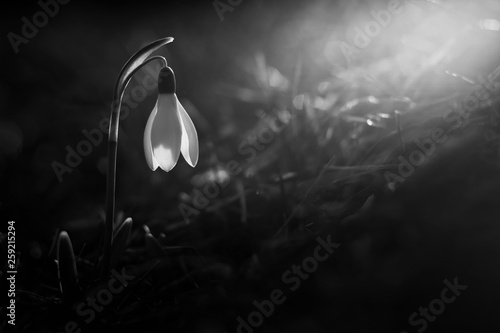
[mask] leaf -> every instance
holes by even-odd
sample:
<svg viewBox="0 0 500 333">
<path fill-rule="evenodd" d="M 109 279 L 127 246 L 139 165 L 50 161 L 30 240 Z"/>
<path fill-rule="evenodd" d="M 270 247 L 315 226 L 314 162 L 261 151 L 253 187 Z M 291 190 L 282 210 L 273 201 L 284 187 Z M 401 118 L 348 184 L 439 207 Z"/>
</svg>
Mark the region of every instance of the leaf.
<svg viewBox="0 0 500 333">
<path fill-rule="evenodd" d="M 127 246 L 130 236 L 133 222 L 132 218 L 129 217 L 119 226 L 114 235 L 113 240 L 111 254 L 111 267 L 114 268 L 120 259 Z"/>
<path fill-rule="evenodd" d="M 375 196 L 374 193 L 367 198 L 365 202 L 362 206 L 359 211 L 359 213 L 363 212 L 363 213 L 368 211 L 373 205 L 374 200 Z"/>
<path fill-rule="evenodd" d="M 121 70 L 117 84 L 117 88 L 116 92 L 120 94 L 114 97 L 120 98 L 120 97 L 125 89 L 127 84 L 129 80 L 129 76 L 151 55 L 151 53 L 155 51 L 162 46 L 172 42 L 175 39 L 171 37 L 167 37 L 155 41 L 146 46 L 134 54 L 127 62 Z"/>
<path fill-rule="evenodd" d="M 148 226 L 144 226 L 145 232 L 146 230 L 145 236 L 146 248 L 148 252 L 152 254 L 156 257 L 164 257 L 167 255 L 166 254 L 163 248 L 157 239 L 149 232 L 149 228 L 146 227 Z"/>
<path fill-rule="evenodd" d="M 77 290 L 78 280 L 78 274 L 76 266 L 76 262 L 71 241 L 69 236 L 66 231 L 60 231 L 57 247 L 58 274 L 59 278 L 60 286 L 61 291 L 65 299 L 72 298 Z"/>
<path fill-rule="evenodd" d="M 366 200 L 360 209 L 355 213 L 351 215 L 346 216 L 340 223 L 345 225 L 346 224 L 353 223 L 353 222 L 366 216 L 367 214 L 373 206 L 375 198 L 375 194 L 371 194 Z"/>
</svg>

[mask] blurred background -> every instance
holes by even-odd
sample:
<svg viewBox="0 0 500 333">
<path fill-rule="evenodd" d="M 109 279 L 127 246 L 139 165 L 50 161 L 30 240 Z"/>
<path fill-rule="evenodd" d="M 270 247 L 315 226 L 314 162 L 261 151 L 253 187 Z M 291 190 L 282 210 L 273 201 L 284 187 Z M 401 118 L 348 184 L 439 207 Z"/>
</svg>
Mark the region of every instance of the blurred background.
<svg viewBox="0 0 500 333">
<path fill-rule="evenodd" d="M 210 262 L 210 270 L 226 293 L 195 300 L 193 313 L 203 319 L 192 331 L 217 332 L 236 328 L 235 317 L 249 312 L 254 298 L 265 297 L 284 269 L 301 258 L 316 234 L 334 232 L 346 247 L 342 255 L 299 295 L 262 331 L 319 331 L 360 332 L 408 329 L 407 316 L 440 292 L 443 278 L 466 276 L 471 284 L 468 301 L 428 331 L 456 331 L 480 327 L 484 331 L 496 323 L 480 318 L 497 310 L 500 249 L 497 203 L 499 189 L 498 72 L 500 49 L 500 1 L 471 1 L 266 1 L 256 0 L 234 1 L 153 1 L 106 3 L 74 0 L 60 5 L 56 13 L 15 51 L 9 33 L 22 36 L 23 16 L 31 22 L 41 7 L 36 1 L 19 1 L 2 10 L 2 60 L 0 87 L 0 210 L 3 220 L 16 220 L 19 246 L 27 266 L 43 266 L 40 260 L 49 257 L 55 231 L 67 229 L 77 250 L 89 254 L 98 244 L 99 224 L 104 215 L 107 139 L 99 125 L 109 117 L 113 91 L 120 70 L 131 55 L 154 40 L 171 35 L 175 40 L 155 53 L 164 55 L 177 76 L 177 95 L 195 123 L 200 141 L 200 162 L 194 170 L 181 158 L 172 172 L 151 172 L 145 161 L 142 141 L 144 128 L 157 96 L 155 88 L 140 98 L 120 123 L 117 181 L 117 218 L 134 217 L 134 231 L 145 225 L 171 245 L 194 245 Z M 480 88 L 489 77 L 490 97 L 481 102 L 464 122 L 407 181 L 388 185 L 385 171 L 397 172 L 400 154 L 407 156 L 415 147 L 414 139 L 425 137 L 435 126 L 448 130 L 456 123 L 443 122 L 443 115 Z M 193 205 L 195 191 L 212 182 L 229 183 L 208 205 L 186 220 L 178 205 Z M 253 157 L 248 151 L 269 118 L 293 119 Z M 67 172 L 57 172 L 55 168 L 66 165 L 69 150 L 76 150 L 89 132 L 98 133 L 90 153 Z M 147 80 L 156 80 L 155 62 L 138 72 L 124 95 L 129 96 Z M 235 159 L 245 172 L 231 178 L 224 167 Z M 39 282 L 20 276 L 25 288 L 34 288 Z M 368 214 L 358 212 L 375 198 Z M 284 229 L 285 235 L 277 241 L 273 236 Z M 316 304 L 306 311 L 299 309 L 305 304 Z M 457 324 L 456 316 L 470 318 Z M 284 255 L 266 256 L 280 250 Z M 312 295 L 326 295 L 318 301 Z"/>
</svg>

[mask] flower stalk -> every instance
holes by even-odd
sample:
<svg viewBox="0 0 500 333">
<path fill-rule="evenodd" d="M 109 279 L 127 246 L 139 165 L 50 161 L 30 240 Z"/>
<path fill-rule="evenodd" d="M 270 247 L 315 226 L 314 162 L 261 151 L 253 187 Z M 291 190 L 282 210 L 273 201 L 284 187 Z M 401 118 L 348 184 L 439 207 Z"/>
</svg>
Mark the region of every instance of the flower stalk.
<svg viewBox="0 0 500 333">
<path fill-rule="evenodd" d="M 164 57 L 157 56 L 147 59 L 152 53 L 160 47 L 173 41 L 173 38 L 167 37 L 156 41 L 148 45 L 132 56 L 124 66 L 121 71 L 115 88 L 111 113 L 108 141 L 108 157 L 107 176 L 106 199 L 106 211 L 105 232 L 103 246 L 101 266 L 101 279 L 106 279 L 110 269 L 111 251 L 113 240 L 113 235 L 115 212 L 116 173 L 116 166 L 119 124 L 122 99 L 126 88 L 132 77 L 141 67 L 150 61 L 154 60 L 158 60 L 162 61 L 164 66 L 168 65 Z"/>
</svg>

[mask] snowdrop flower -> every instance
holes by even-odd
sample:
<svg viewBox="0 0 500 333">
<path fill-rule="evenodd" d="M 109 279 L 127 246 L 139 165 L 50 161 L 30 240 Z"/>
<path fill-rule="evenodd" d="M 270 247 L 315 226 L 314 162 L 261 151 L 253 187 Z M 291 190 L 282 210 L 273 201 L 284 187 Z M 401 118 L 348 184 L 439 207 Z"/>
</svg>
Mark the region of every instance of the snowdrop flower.
<svg viewBox="0 0 500 333">
<path fill-rule="evenodd" d="M 159 167 L 163 170 L 167 172 L 174 168 L 181 152 L 189 165 L 193 167 L 197 164 L 199 152 L 198 139 L 197 133 L 193 123 L 188 114 L 178 100 L 175 92 L 176 86 L 175 75 L 170 67 L 165 67 L 160 70 L 158 81 L 158 98 L 156 104 L 151 113 L 147 123 L 144 135 L 144 149 L 147 162 L 150 168 L 154 171 Z"/>
</svg>

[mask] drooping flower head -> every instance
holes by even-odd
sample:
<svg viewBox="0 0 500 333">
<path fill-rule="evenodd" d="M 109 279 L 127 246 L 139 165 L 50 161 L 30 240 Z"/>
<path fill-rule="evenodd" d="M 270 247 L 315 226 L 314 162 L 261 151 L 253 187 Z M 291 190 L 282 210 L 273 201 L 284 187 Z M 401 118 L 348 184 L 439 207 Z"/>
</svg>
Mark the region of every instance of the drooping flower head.
<svg viewBox="0 0 500 333">
<path fill-rule="evenodd" d="M 190 166 L 194 167 L 198 161 L 199 150 L 197 133 L 193 123 L 186 111 L 178 100 L 176 93 L 176 82 L 173 70 L 169 67 L 165 67 L 160 70 L 158 81 L 158 98 L 156 104 L 151 113 L 147 123 L 144 135 L 144 149 L 147 162 L 150 168 L 154 171 L 159 167 L 163 170 L 167 172 L 174 168 L 181 152 Z"/>
</svg>

